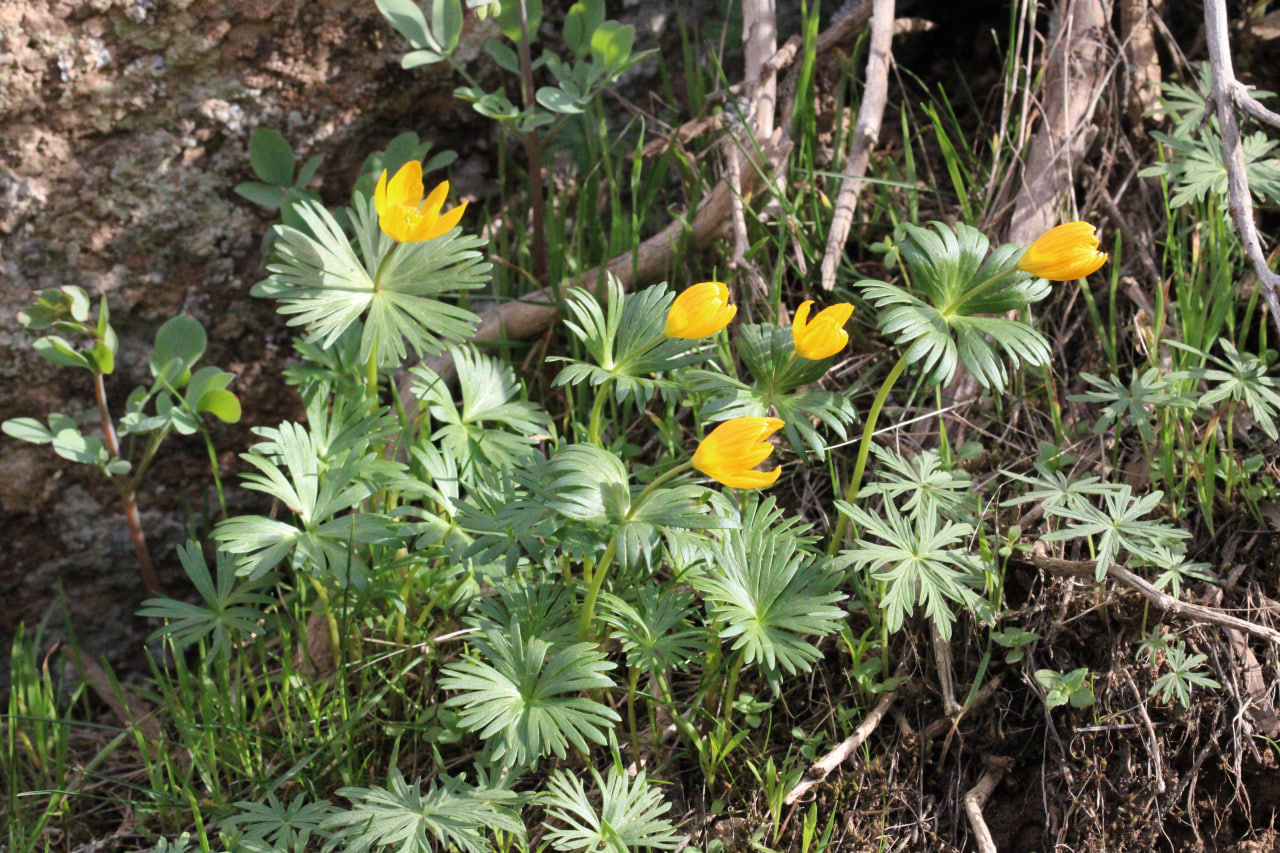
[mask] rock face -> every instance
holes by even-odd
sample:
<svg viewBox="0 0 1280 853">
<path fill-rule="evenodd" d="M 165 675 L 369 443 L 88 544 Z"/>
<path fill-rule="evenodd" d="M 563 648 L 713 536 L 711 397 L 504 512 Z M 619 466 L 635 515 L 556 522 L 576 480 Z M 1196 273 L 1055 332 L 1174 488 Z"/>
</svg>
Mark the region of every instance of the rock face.
<svg viewBox="0 0 1280 853">
<path fill-rule="evenodd" d="M 251 179 L 246 150 L 249 134 L 259 126 L 277 128 L 301 157 L 324 154 L 320 191 L 331 204 L 344 200 L 365 156 L 405 129 L 442 142 L 474 118 L 450 96 L 454 82 L 441 72 L 402 71 L 397 60 L 404 47 L 370 0 L 3 0 L 0 4 L 0 419 L 63 412 L 96 431 L 89 375 L 39 361 L 16 317 L 38 289 L 73 283 L 107 300 L 121 343 L 116 371 L 106 386 L 117 417 L 131 388 L 151 381 L 144 359 L 159 325 L 174 314 L 190 314 L 205 324 L 211 342 L 204 361 L 235 373 L 247 424 L 274 423 L 297 412 L 277 380 L 291 335 L 269 306 L 249 297 L 248 290 L 261 276 L 260 241 L 272 215 L 233 195 L 234 184 Z M 49 616 L 50 631 L 61 632 L 65 611 L 86 651 L 136 657 L 146 627 L 132 615 L 143 595 L 115 490 L 98 473 L 58 458 L 49 450 L 0 436 L 0 602 L 0 690 L 14 629 Z M 173 545 L 188 533 L 207 533 L 216 507 L 205 449 L 199 439 L 169 438 L 138 498 L 161 580 L 172 589 L 185 588 Z M 214 429 L 224 479 L 233 476 L 237 453 L 251 440 L 243 427 Z"/>
</svg>

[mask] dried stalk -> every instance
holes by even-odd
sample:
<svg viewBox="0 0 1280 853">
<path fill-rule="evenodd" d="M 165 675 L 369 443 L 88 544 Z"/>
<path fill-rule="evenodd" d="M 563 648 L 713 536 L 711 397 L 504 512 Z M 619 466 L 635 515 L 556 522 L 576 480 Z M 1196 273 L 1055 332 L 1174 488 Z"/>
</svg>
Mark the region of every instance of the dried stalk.
<svg viewBox="0 0 1280 853">
<path fill-rule="evenodd" d="M 1247 177 L 1238 117 L 1236 107 L 1244 107 L 1252 115 L 1280 127 L 1280 117 L 1259 105 L 1235 78 L 1229 47 L 1227 14 L 1224 0 L 1205 0 L 1205 30 L 1213 81 L 1213 88 L 1210 98 L 1215 105 L 1221 132 L 1222 148 L 1228 175 L 1229 207 L 1239 236 L 1256 274 L 1276 328 L 1280 331 L 1280 276 L 1270 270 L 1254 223 L 1252 199 Z"/>
<path fill-rule="evenodd" d="M 1108 567 L 1106 575 L 1137 592 L 1156 608 L 1173 615 L 1217 625 L 1224 628 L 1243 632 L 1280 646 L 1280 631 L 1255 623 L 1200 605 L 1180 600 L 1156 588 L 1152 584 L 1121 566 L 1113 564 Z M 1094 561 L 1076 561 L 1047 557 L 1043 543 L 1036 543 L 1032 563 L 1038 568 L 1051 574 L 1084 578 L 1090 580 L 1095 578 Z"/>
<path fill-rule="evenodd" d="M 835 211 L 821 267 L 821 287 L 829 292 L 834 286 L 836 273 L 852 223 L 858 196 L 868 167 L 871 150 L 878 139 L 887 97 L 895 8 L 894 0 L 874 0 L 871 22 L 870 43 L 863 100 L 860 106 L 844 171 L 844 177 L 835 205 Z"/>
<path fill-rule="evenodd" d="M 974 834 L 977 847 L 980 853 L 997 853 L 997 848 L 983 817 L 982 810 L 994 790 L 1011 765 L 1011 760 L 1006 758 L 989 758 L 987 770 L 975 786 L 966 793 L 963 799 L 966 814 Z"/>
</svg>

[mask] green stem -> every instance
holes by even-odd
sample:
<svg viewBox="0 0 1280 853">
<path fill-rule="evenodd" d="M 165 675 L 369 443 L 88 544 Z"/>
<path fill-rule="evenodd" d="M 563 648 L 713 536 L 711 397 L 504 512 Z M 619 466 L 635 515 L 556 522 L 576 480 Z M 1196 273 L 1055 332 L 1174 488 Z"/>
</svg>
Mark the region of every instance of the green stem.
<svg viewBox="0 0 1280 853">
<path fill-rule="evenodd" d="M 617 547 L 617 538 L 616 534 L 611 538 L 607 548 L 590 580 L 580 620 L 579 637 L 579 642 L 589 642 L 591 624 L 593 620 L 595 605 L 605 577 L 616 553 Z"/>
<path fill-rule="evenodd" d="M 369 356 L 366 362 L 365 371 L 366 387 L 367 397 L 374 402 L 376 407 L 378 399 L 378 380 L 377 357 L 378 342 L 376 331 Z"/>
<path fill-rule="evenodd" d="M 845 499 L 847 503 L 853 503 L 860 489 L 874 433 L 878 418 L 890 392 L 907 366 L 910 348 L 902 355 L 885 379 L 867 415 L 852 479 L 846 492 Z M 834 534 L 828 545 L 827 552 L 828 556 L 835 555 L 848 529 L 848 517 L 841 514 Z"/>
<path fill-rule="evenodd" d="M 204 439 L 210 462 L 212 475 L 215 483 L 222 518 L 227 518 L 228 514 L 224 493 L 219 473 L 219 464 L 210 434 L 202 425 L 200 431 Z"/>
<path fill-rule="evenodd" d="M 603 408 L 608 396 L 608 390 L 613 381 L 609 380 L 596 390 L 596 397 L 593 405 L 589 424 L 588 441 L 594 445 L 602 447 L 601 434 L 600 430 Z"/>
<path fill-rule="evenodd" d="M 584 564 L 584 580 L 588 588 L 580 618 L 579 635 L 579 642 L 589 642 L 590 627 L 594 617 L 594 608 L 606 576 L 617 550 L 617 536 L 616 531 L 594 571 L 589 568 L 589 564 Z M 628 513 L 628 519 L 640 507 L 649 495 L 659 487 L 692 467 L 692 463 L 686 461 L 658 477 L 640 492 Z"/>
</svg>

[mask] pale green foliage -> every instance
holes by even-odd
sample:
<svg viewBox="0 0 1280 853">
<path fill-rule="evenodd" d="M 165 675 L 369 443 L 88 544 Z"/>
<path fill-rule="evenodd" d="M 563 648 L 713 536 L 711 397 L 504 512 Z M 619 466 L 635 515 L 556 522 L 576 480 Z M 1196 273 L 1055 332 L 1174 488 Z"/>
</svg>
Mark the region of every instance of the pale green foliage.
<svg viewBox="0 0 1280 853">
<path fill-rule="evenodd" d="M 667 338 L 664 333 L 665 319 L 675 296 L 664 283 L 633 293 L 625 293 L 619 281 L 611 274 L 607 277 L 606 302 L 603 308 L 595 295 L 580 288 L 569 290 L 565 301 L 569 316 L 564 323 L 584 345 L 595 364 L 557 356 L 548 360 L 569 362 L 554 379 L 553 386 L 586 384 L 604 394 L 611 381 L 615 398 L 619 403 L 629 399 L 640 405 L 647 403 L 656 392 L 669 396 L 680 387 L 669 378 L 655 378 L 652 374 L 665 373 L 701 361 L 705 356 L 696 341 Z"/>
<path fill-rule="evenodd" d="M 627 665 L 649 673 L 661 673 L 685 666 L 705 650 L 705 632 L 698 629 L 693 622 L 693 596 L 678 589 L 662 589 L 652 584 L 645 584 L 636 592 L 633 604 L 618 596 L 607 594 L 600 597 L 604 620 L 613 628 L 612 637 L 618 641 L 625 655 Z"/>
<path fill-rule="evenodd" d="M 604 728 L 621 720 L 610 708 L 580 694 L 584 691 L 614 687 L 613 682 L 606 673 L 614 667 L 592 643 L 581 643 L 557 649 L 542 639 L 526 637 L 518 619 L 513 619 L 505 629 L 488 629 L 468 643 L 477 655 L 445 666 L 441 688 L 459 692 L 445 703 L 447 707 L 461 708 L 459 723 L 465 730 L 474 731 L 494 747 L 494 760 L 526 768 L 550 753 L 564 759 L 569 745 L 585 753 L 589 742 L 605 744 Z"/>
<path fill-rule="evenodd" d="M 1189 533 L 1166 523 L 1146 518 L 1159 504 L 1164 494 L 1158 490 L 1136 499 L 1129 484 L 1112 486 L 1103 496 L 1103 507 L 1099 508 L 1090 503 L 1083 503 L 1073 506 L 1046 507 L 1046 515 L 1071 521 L 1066 528 L 1042 535 L 1044 541 L 1061 541 L 1102 534 L 1096 543 L 1095 576 L 1101 582 L 1111 564 L 1117 562 L 1122 551 L 1151 562 L 1159 562 L 1162 558 L 1159 546 L 1171 546 L 1189 537 Z"/>
<path fill-rule="evenodd" d="M 485 241 L 473 236 L 462 236 L 459 229 L 429 241 L 398 244 L 381 231 L 372 200 L 358 197 L 351 212 L 359 255 L 335 217 L 317 203 L 304 200 L 295 208 L 309 231 L 279 225 L 275 259 L 267 267 L 270 277 L 254 286 L 252 294 L 278 300 L 280 314 L 292 315 L 289 324 L 306 327 L 308 341 L 328 348 L 356 321 L 363 321 L 359 359 L 364 363 L 376 347 L 378 365 L 399 365 L 410 350 L 419 355 L 435 355 L 448 344 L 467 340 L 479 319 L 471 312 L 437 298 L 446 293 L 482 287 L 488 280 L 491 266 L 477 250 Z"/>
<path fill-rule="evenodd" d="M 410 371 L 417 380 L 413 389 L 430 414 L 440 425 L 430 437 L 463 468 L 480 462 L 501 468 L 509 468 L 531 453 L 535 442 L 550 435 L 551 425 L 545 411 L 535 404 L 519 399 L 521 389 L 511 365 L 481 355 L 472 347 L 450 347 L 449 352 L 456 370 L 462 399 L 461 409 L 456 405 L 448 385 L 427 367 L 419 366 Z"/>
<path fill-rule="evenodd" d="M 978 506 L 971 478 L 965 471 L 944 469 L 938 450 L 924 450 L 909 460 L 893 449 L 872 444 L 872 451 L 881 463 L 877 481 L 862 488 L 857 497 L 865 498 L 877 495 L 883 496 L 887 502 L 906 497 L 900 508 L 914 517 L 923 517 L 940 514 L 944 517 L 958 521 L 969 521 L 975 517 Z"/>
<path fill-rule="evenodd" d="M 205 666 L 217 659 L 224 659 L 232 655 L 232 644 L 265 631 L 266 615 L 263 609 L 273 604 L 273 599 L 258 592 L 256 583 L 237 579 L 234 563 L 227 552 L 219 550 L 216 559 L 216 586 L 198 542 L 190 541 L 177 547 L 180 562 L 203 600 L 200 605 L 169 598 L 154 598 L 146 600 L 137 615 L 165 620 L 165 624 L 152 633 L 152 638 L 168 636 L 179 649 L 206 639 Z"/>
<path fill-rule="evenodd" d="M 813 551 L 813 538 L 804 536 L 807 527 L 794 518 L 784 519 L 773 498 L 760 499 L 754 493 L 745 501 L 739 526 L 723 533 L 711 541 L 705 574 L 693 577 L 694 586 L 704 595 L 710 616 L 721 625 L 720 638 L 733 641 L 732 650 L 742 650 L 744 664 L 757 664 L 776 691 L 780 688 L 781 675 L 807 671 L 820 654 L 809 639 L 824 636 L 838 630 L 846 615 L 837 604 L 847 596 L 838 590 L 841 575 L 831 560 Z"/>
<path fill-rule="evenodd" d="M 1051 709 L 1070 703 L 1073 708 L 1089 707 L 1095 703 L 1090 671 L 1086 668 L 1078 668 L 1066 674 L 1048 669 L 1037 670 L 1034 676 L 1037 683 L 1046 691 L 1045 702 L 1046 708 Z"/>
<path fill-rule="evenodd" d="M 1153 662 L 1159 653 L 1163 654 L 1171 669 L 1157 678 L 1147 695 L 1159 695 L 1161 702 L 1168 702 L 1174 695 L 1185 709 L 1190 706 L 1192 687 L 1200 687 L 1212 690 L 1220 689 L 1222 685 L 1200 668 L 1207 660 L 1206 654 L 1188 654 L 1185 642 L 1179 639 L 1174 645 L 1170 642 L 1173 638 L 1152 631 L 1146 648 Z"/>
<path fill-rule="evenodd" d="M 596 807 L 579 777 L 564 770 L 557 770 L 548 780 L 546 793 L 539 797 L 547 812 L 547 820 L 564 826 L 550 825 L 546 837 L 552 849 L 564 853 L 631 853 L 641 848 L 669 850 L 679 846 L 682 835 L 673 831 L 672 822 L 662 817 L 671 807 L 648 782 L 643 771 L 631 779 L 616 766 L 610 768 L 607 781 L 592 767 L 591 774 L 599 791 L 600 804 Z"/>
<path fill-rule="evenodd" d="M 292 851 L 303 853 L 312 837 L 325 838 L 329 835 L 322 828 L 325 821 L 337 810 L 326 800 L 309 802 L 306 794 L 299 793 L 287 804 L 282 803 L 273 793 L 267 792 L 265 802 L 237 801 L 238 813 L 219 822 L 219 829 L 234 840 L 231 849 L 234 853 L 269 853 L 273 851 Z"/>
<path fill-rule="evenodd" d="M 1020 496 L 1002 502 L 1001 506 L 1015 506 L 1030 503 L 1043 503 L 1043 510 L 1051 516 L 1058 507 L 1078 508 L 1089 505 L 1091 498 L 1109 493 L 1112 488 L 1111 484 L 1102 482 L 1098 477 L 1090 475 L 1076 478 L 1071 478 L 1042 462 L 1035 463 L 1037 477 L 1031 477 L 1008 471 L 1001 471 L 1002 475 L 1034 487 Z"/>
<path fill-rule="evenodd" d="M 292 553 L 299 568 L 322 577 L 332 577 L 344 586 L 350 580 L 359 586 L 364 584 L 368 569 L 358 546 L 374 543 L 393 544 L 397 528 L 392 520 L 371 512 L 350 512 L 380 488 L 403 466 L 378 460 L 372 449 L 360 444 L 324 459 L 321 437 L 300 425 L 286 422 L 276 430 L 259 430 L 272 439 L 264 449 L 240 455 L 258 471 L 245 474 L 246 487 L 271 495 L 286 505 L 297 517 L 294 523 L 253 515 L 232 517 L 220 523 L 213 534 L 227 551 L 237 556 L 241 573 L 258 578 Z"/>
<path fill-rule="evenodd" d="M 439 788 L 433 781 L 423 793 L 421 779 L 409 785 L 397 768 L 392 768 L 388 787 L 348 787 L 339 789 L 337 794 L 352 801 L 352 807 L 324 820 L 323 828 L 330 838 L 324 850 L 352 853 L 388 850 L 398 853 L 423 853 L 432 849 L 460 850 L 466 853 L 490 853 L 492 846 L 487 836 L 490 830 L 505 832 L 523 839 L 524 827 L 513 807 L 517 795 L 503 790 L 474 788 L 443 774 Z"/>
<path fill-rule="evenodd" d="M 1172 375 L 1163 375 L 1158 368 L 1152 367 L 1140 373 L 1135 369 L 1127 387 L 1114 377 L 1104 380 L 1086 372 L 1080 376 L 1098 390 L 1070 396 L 1068 400 L 1100 404 L 1104 408 L 1094 427 L 1096 435 L 1128 423 L 1135 427 L 1143 439 L 1149 444 L 1155 441 L 1154 419 L 1159 410 L 1169 408 L 1190 409 L 1194 407 L 1194 402 L 1178 393 Z"/>
<path fill-rule="evenodd" d="M 1047 365 L 1050 352 L 1043 335 L 1024 323 L 998 315 L 1028 307 L 1049 294 L 1049 283 L 1016 269 L 1024 247 L 1006 244 L 989 253 L 989 239 L 973 227 L 958 222 L 954 229 L 936 221 L 929 229 L 906 224 L 899 226 L 897 247 L 914 293 L 884 281 L 863 280 L 856 284 L 880 311 L 877 322 L 881 331 L 902 346 L 908 346 L 909 363 L 918 364 L 931 381 L 948 385 L 961 362 L 983 387 L 1003 392 L 1010 375 L 1001 357 L 1032 365 Z"/>
<path fill-rule="evenodd" d="M 1207 367 L 1171 374 L 1170 379 L 1191 379 L 1202 380 L 1209 384 L 1208 390 L 1198 400 L 1199 407 L 1212 409 L 1227 400 L 1244 404 L 1267 436 L 1275 441 L 1280 436 L 1275 421 L 1280 408 L 1280 394 L 1276 393 L 1277 382 L 1268 374 L 1268 362 L 1252 354 L 1239 352 L 1232 343 L 1224 338 L 1218 342 L 1226 354 L 1225 359 L 1206 354 L 1175 341 L 1168 342 L 1173 346 L 1196 354 L 1213 362 L 1218 368 Z"/>
<path fill-rule="evenodd" d="M 797 451 L 810 450 L 820 458 L 825 458 L 827 443 L 810 422 L 816 419 L 843 440 L 847 437 L 847 426 L 857 421 L 857 410 L 846 395 L 811 387 L 826 374 L 835 358 L 815 361 L 796 356 L 791 328 L 774 325 L 747 324 L 738 328 L 735 349 L 751 376 L 751 381 L 742 381 L 732 376 L 706 370 L 691 371 L 685 376 L 690 388 L 709 397 L 701 412 L 710 420 L 716 421 L 745 416 L 776 416 L 785 422 L 783 432 Z"/>
<path fill-rule="evenodd" d="M 871 579 L 885 584 L 880 604 L 889 632 L 897 632 L 917 606 L 921 606 L 942 639 L 949 639 L 955 619 L 950 602 L 979 613 L 986 602 L 973 590 L 983 586 L 986 580 L 983 564 L 963 549 L 962 544 L 975 531 L 970 524 L 943 521 L 938 512 L 903 516 L 893 502 L 885 501 L 881 515 L 875 515 L 860 507 L 837 500 L 836 508 L 858 525 L 863 533 L 853 548 L 841 552 L 840 563 L 868 572 Z"/>
</svg>

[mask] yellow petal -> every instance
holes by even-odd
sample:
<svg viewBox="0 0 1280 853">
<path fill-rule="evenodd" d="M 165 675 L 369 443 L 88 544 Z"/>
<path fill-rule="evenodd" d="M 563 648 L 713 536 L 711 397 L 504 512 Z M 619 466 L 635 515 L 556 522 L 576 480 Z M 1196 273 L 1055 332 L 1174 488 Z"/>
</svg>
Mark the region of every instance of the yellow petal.
<svg viewBox="0 0 1280 853">
<path fill-rule="evenodd" d="M 430 227 L 426 236 L 420 239 L 434 239 L 447 233 L 459 223 L 467 206 L 467 202 L 463 202 L 437 219 Z"/>
<path fill-rule="evenodd" d="M 386 200 L 389 205 L 404 205 L 416 207 L 421 203 L 423 196 L 422 172 L 421 163 L 415 159 L 404 164 L 388 184 L 387 189 Z"/>
<path fill-rule="evenodd" d="M 1070 281 L 1085 277 L 1098 269 L 1106 262 L 1108 254 L 1098 251 L 1099 242 L 1094 225 L 1079 221 L 1060 224 L 1039 237 L 1025 250 L 1018 263 L 1019 269 L 1044 279 L 1058 281 Z"/>
<path fill-rule="evenodd" d="M 812 360 L 821 360 L 832 356 L 839 352 L 848 344 L 848 333 L 843 329 L 854 309 L 852 304 L 840 303 L 828 307 L 815 316 L 812 321 L 808 321 L 809 307 L 812 303 L 806 300 L 797 311 L 793 325 L 793 339 L 796 351 L 802 357 Z"/>
<path fill-rule="evenodd" d="M 382 217 L 387 208 L 387 180 L 388 174 L 384 168 L 376 186 L 374 195 L 375 207 L 379 217 Z"/>
<path fill-rule="evenodd" d="M 448 181 L 443 181 L 435 187 L 426 199 L 420 206 L 421 210 L 426 217 L 433 222 L 439 215 L 442 207 L 447 198 L 449 187 Z"/>
<path fill-rule="evenodd" d="M 766 460 L 772 451 L 772 446 L 767 439 L 785 424 L 780 419 L 768 417 L 739 417 L 722 423 L 703 439 L 693 455 L 692 463 L 695 468 L 722 483 L 734 488 L 759 488 L 774 483 L 780 474 L 780 465 L 767 472 L 752 470 Z"/>
<path fill-rule="evenodd" d="M 727 326 L 736 314 L 737 307 L 729 303 L 729 294 L 727 286 L 720 282 L 702 282 L 689 287 L 678 295 L 669 310 L 663 332 L 668 338 L 698 339 L 715 334 Z"/>
</svg>

